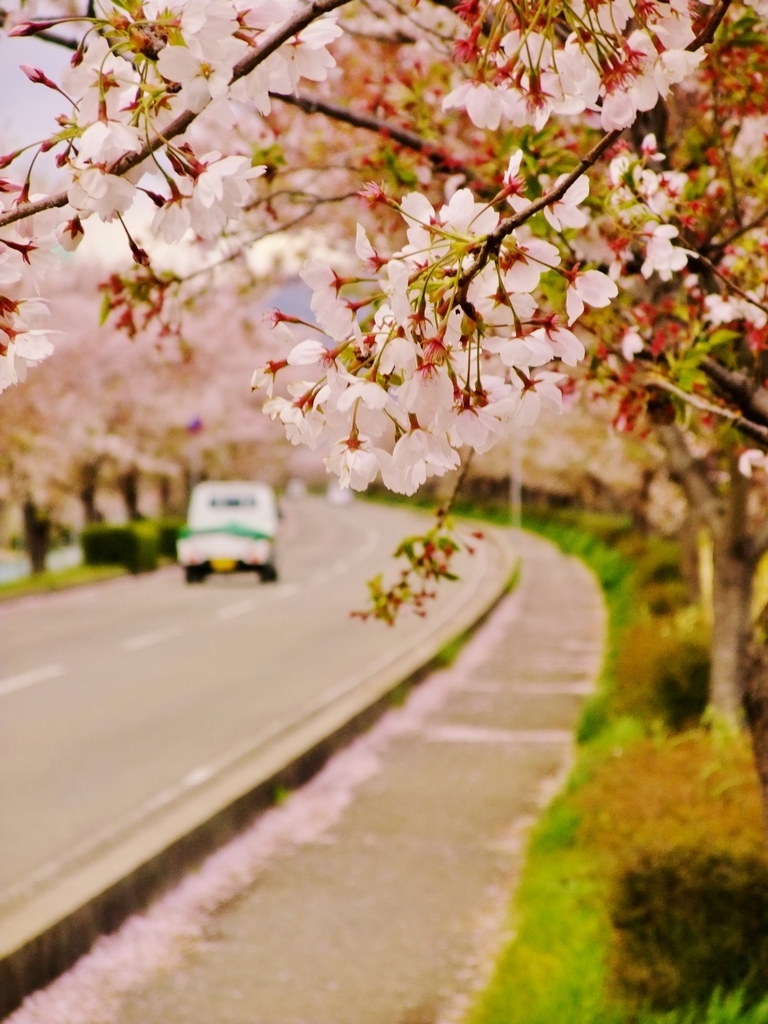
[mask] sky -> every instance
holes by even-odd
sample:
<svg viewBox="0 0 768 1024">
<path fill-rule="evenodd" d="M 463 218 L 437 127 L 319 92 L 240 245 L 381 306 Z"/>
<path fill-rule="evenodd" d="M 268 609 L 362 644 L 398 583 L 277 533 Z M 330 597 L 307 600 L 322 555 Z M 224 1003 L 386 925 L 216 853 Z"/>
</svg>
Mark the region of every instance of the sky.
<svg viewBox="0 0 768 1024">
<path fill-rule="evenodd" d="M 55 128 L 55 116 L 68 110 L 64 98 L 46 87 L 32 84 L 18 65 L 25 63 L 40 68 L 55 82 L 71 57 L 71 51 L 34 38 L 9 38 L 0 31 L 0 155 L 45 137 Z M 155 210 L 149 199 L 142 196 L 135 203 L 126 219 L 136 240 L 148 250 L 156 268 L 186 274 L 217 258 L 216 252 L 203 255 L 192 245 L 181 243 L 170 246 L 152 239 L 150 226 Z M 270 236 L 249 250 L 248 263 L 256 277 L 268 273 L 278 264 L 288 278 L 294 278 L 309 252 L 318 259 L 328 255 L 321 237 L 313 232 L 306 232 L 301 236 L 293 235 L 290 243 L 280 235 Z M 85 237 L 74 258 L 82 262 L 99 264 L 109 271 L 123 269 L 132 262 L 119 223 L 105 224 L 92 217 L 87 221 Z M 67 177 L 54 166 L 53 157 L 42 155 L 35 164 L 37 188 L 41 191 L 54 191 L 66 187 Z M 3 173 L 18 179 L 27 165 L 20 162 Z"/>
<path fill-rule="evenodd" d="M 71 51 L 31 38 L 20 38 L 8 39 L 4 34 L 0 34 L 0 152 L 4 153 L 48 134 L 53 126 L 53 120 L 56 115 L 66 111 L 66 101 L 59 95 L 41 85 L 33 85 L 20 69 L 19 64 L 24 63 L 41 68 L 55 81 L 71 56 Z"/>
</svg>

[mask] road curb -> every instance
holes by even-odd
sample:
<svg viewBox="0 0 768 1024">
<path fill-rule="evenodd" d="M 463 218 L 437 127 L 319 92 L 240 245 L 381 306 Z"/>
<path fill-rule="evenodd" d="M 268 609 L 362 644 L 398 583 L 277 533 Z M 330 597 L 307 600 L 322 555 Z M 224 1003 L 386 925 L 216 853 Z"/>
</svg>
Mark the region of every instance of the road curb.
<svg viewBox="0 0 768 1024">
<path fill-rule="evenodd" d="M 437 622 L 429 636 L 407 651 L 391 657 L 383 664 L 370 666 L 366 674 L 346 681 L 300 719 L 272 737 L 214 779 L 150 820 L 114 847 L 80 865 L 0 920 L 0 1020 L 16 1009 L 27 995 L 54 980 L 87 952 L 101 935 L 113 932 L 132 914 L 144 909 L 188 871 L 246 827 L 274 802 L 276 790 L 296 788 L 317 773 L 331 756 L 372 725 L 400 694 L 419 683 L 439 662 L 439 654 L 447 644 L 476 630 L 511 586 L 518 559 L 506 531 L 491 530 L 487 532 L 487 570 L 451 617 Z"/>
</svg>

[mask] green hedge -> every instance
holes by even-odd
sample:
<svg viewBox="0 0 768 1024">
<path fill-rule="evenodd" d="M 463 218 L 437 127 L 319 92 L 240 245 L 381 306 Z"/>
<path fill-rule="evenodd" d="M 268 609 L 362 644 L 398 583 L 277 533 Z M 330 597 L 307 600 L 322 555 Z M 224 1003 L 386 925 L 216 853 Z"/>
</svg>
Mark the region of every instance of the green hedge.
<svg viewBox="0 0 768 1024">
<path fill-rule="evenodd" d="M 680 846 L 667 850 L 644 852 L 617 880 L 609 904 L 616 940 L 612 955 L 612 976 L 621 996 L 636 1005 L 666 1011 L 690 1003 L 705 1004 L 716 990 L 728 992 L 741 988 L 758 999 L 768 990 L 768 861 L 763 857 Z"/>
<path fill-rule="evenodd" d="M 674 733 L 697 723 L 706 708 L 709 690 L 710 660 L 707 632 L 700 626 L 685 631 L 675 625 L 674 620 L 655 620 L 630 624 L 622 630 L 613 665 L 613 684 L 610 696 L 611 711 L 616 715 L 630 715 L 644 722 L 659 721 Z"/>
<path fill-rule="evenodd" d="M 176 561 L 177 557 L 176 544 L 179 532 L 185 523 L 184 519 L 173 517 L 167 517 L 155 521 L 158 539 L 158 551 L 160 556 L 166 558 Z"/>
<path fill-rule="evenodd" d="M 157 568 L 159 551 L 158 538 L 158 531 L 155 525 L 149 522 L 138 522 L 124 525 L 106 524 L 102 523 L 86 526 L 81 533 L 80 540 L 84 562 L 88 565 L 121 565 L 133 573 L 151 571 Z"/>
</svg>

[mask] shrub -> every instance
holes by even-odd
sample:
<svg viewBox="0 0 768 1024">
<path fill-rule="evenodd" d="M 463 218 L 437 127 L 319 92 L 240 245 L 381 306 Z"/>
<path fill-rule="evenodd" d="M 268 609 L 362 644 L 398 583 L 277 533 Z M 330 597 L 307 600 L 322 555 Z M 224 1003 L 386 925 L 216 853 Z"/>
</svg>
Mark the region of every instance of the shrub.
<svg viewBox="0 0 768 1024">
<path fill-rule="evenodd" d="M 651 534 L 631 534 L 620 539 L 617 546 L 624 556 L 633 560 L 634 566 L 633 576 L 637 585 L 642 586 L 648 583 L 658 583 L 678 580 L 682 579 L 682 569 L 683 555 L 680 543 L 675 540 Z"/>
<path fill-rule="evenodd" d="M 526 517 L 538 522 L 556 525 L 576 530 L 606 545 L 613 547 L 620 543 L 620 539 L 632 535 L 633 522 L 630 516 L 597 512 L 574 508 L 548 509 L 532 507 L 526 509 Z"/>
<path fill-rule="evenodd" d="M 646 851 L 617 878 L 608 907 L 616 938 L 611 956 L 611 975 L 618 994 L 632 1004 L 665 1010 L 689 1003 L 705 1003 L 716 989 L 728 992 L 743 986 L 747 992 L 760 996 L 768 987 L 768 862 L 762 856 L 707 851 L 699 847 L 679 846 L 669 850 Z"/>
<path fill-rule="evenodd" d="M 672 580 L 667 582 L 653 582 L 647 584 L 638 590 L 638 596 L 654 616 L 659 616 L 669 615 L 689 605 L 690 601 L 689 587 L 681 580 Z"/>
<path fill-rule="evenodd" d="M 180 529 L 184 526 L 184 520 L 176 517 L 166 517 L 156 521 L 156 526 L 158 542 L 158 554 L 162 557 L 168 558 L 175 561 L 177 557 L 176 543 Z"/>
<path fill-rule="evenodd" d="M 699 719 L 707 704 L 710 666 L 708 645 L 702 629 L 681 633 L 671 621 L 663 625 L 658 621 L 631 624 L 621 632 L 613 664 L 613 686 L 611 694 L 611 707 L 616 714 L 631 715 L 646 721 L 659 720 L 668 728 L 676 732 Z"/>
<path fill-rule="evenodd" d="M 150 523 L 139 522 L 125 525 L 117 525 L 100 523 L 86 526 L 81 533 L 80 540 L 85 565 L 122 565 L 133 573 L 155 570 L 157 566 L 158 554 L 158 536 L 156 528 Z"/>
</svg>

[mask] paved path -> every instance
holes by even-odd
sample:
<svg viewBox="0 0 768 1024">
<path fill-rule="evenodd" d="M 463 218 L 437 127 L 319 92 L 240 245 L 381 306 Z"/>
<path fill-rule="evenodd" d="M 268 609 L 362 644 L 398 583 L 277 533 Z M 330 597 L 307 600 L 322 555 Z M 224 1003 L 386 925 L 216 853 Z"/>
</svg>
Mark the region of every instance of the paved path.
<svg viewBox="0 0 768 1024">
<path fill-rule="evenodd" d="M 10 1019 L 15 1024 L 362 1024 L 431 1024 L 459 1019 L 463 1005 L 489 965 L 518 865 L 524 829 L 567 767 L 579 708 L 599 669 L 605 616 L 597 584 L 582 565 L 535 538 L 523 538 L 524 568 L 520 589 L 505 599 L 447 672 L 436 673 L 412 694 L 405 707 L 390 711 L 373 729 L 331 760 L 320 775 L 260 820 L 141 918 L 136 918 Z"/>
<path fill-rule="evenodd" d="M 251 575 L 209 578 L 202 586 L 185 586 L 178 568 L 59 594 L 27 599 L 0 607 L 0 918 L 98 852 L 112 847 L 147 819 L 211 780 L 239 758 L 375 663 L 426 635 L 431 624 L 413 617 L 394 632 L 381 623 L 361 623 L 348 615 L 365 601 L 365 580 L 388 565 L 396 543 L 422 519 L 401 510 L 360 503 L 338 509 L 317 498 L 288 504 L 279 552 L 281 579 L 277 585 L 259 585 Z M 441 618 L 457 608 L 485 570 L 485 555 L 466 564 L 467 582 L 443 594 L 434 610 Z"/>
</svg>

